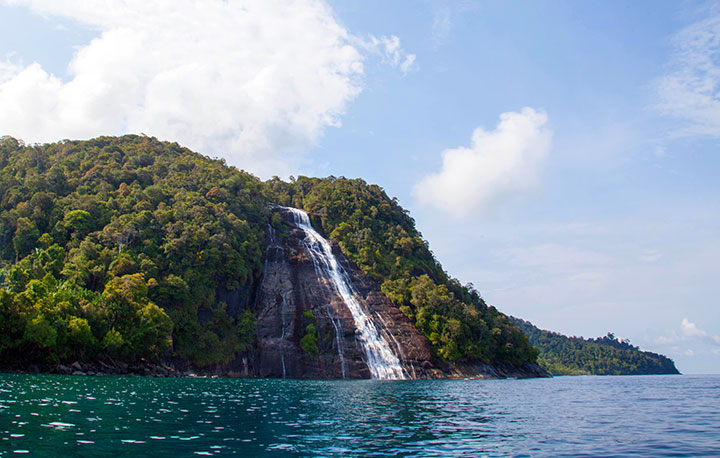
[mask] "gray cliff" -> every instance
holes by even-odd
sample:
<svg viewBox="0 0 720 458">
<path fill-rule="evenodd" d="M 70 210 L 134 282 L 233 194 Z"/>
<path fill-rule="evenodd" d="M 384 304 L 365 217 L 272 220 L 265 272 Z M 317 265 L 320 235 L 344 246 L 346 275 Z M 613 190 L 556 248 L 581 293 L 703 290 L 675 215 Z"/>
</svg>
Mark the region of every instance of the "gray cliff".
<svg viewBox="0 0 720 458">
<path fill-rule="evenodd" d="M 371 378 L 371 374 L 353 317 L 334 284 L 320 273 L 303 241 L 307 235 L 294 222 L 292 214 L 280 206 L 272 210 L 281 214 L 283 223 L 280 228 L 268 226 L 266 259 L 263 274 L 250 305 L 257 319 L 257 345 L 255 351 L 243 359 L 241 364 L 233 364 L 236 376 L 339 379 Z M 332 252 L 349 279 L 357 299 L 366 314 L 384 337 L 399 360 L 406 378 L 519 377 L 546 376 L 539 367 L 527 364 L 523 366 L 475 364 L 452 364 L 439 362 L 434 358 L 428 341 L 381 291 L 379 285 L 345 257 L 335 242 L 330 241 Z M 311 323 L 315 329 L 317 351 L 307 352 L 300 343 Z"/>
</svg>

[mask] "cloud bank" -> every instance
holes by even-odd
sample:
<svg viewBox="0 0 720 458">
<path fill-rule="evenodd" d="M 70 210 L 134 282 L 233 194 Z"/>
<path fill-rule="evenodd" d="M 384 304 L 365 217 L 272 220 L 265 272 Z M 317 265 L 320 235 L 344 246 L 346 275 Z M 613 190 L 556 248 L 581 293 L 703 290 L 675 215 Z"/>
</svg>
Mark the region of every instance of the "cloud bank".
<svg viewBox="0 0 720 458">
<path fill-rule="evenodd" d="M 225 157 L 230 163 L 266 176 L 293 172 L 293 159 L 316 142 L 328 126 L 338 126 L 346 107 L 362 90 L 363 63 L 367 55 L 380 55 L 383 61 L 407 72 L 415 57 L 404 52 L 397 37 L 356 38 L 334 19 L 332 10 L 323 0 L 213 0 L 201 2 L 190 0 L 125 0 L 119 3 L 102 0 L 5 0 L 5 4 L 28 7 L 39 14 L 63 16 L 97 30 L 99 36 L 77 51 L 68 68 L 70 77 L 67 81 L 47 72 L 40 63 L 0 62 L 0 134 L 10 134 L 31 143 L 91 137 L 106 134 L 143 133 L 178 142 L 207 155 Z"/>
<path fill-rule="evenodd" d="M 693 322 L 686 318 L 682 318 L 680 325 L 680 333 L 674 332 L 668 336 L 661 336 L 655 339 L 655 343 L 666 345 L 674 345 L 676 349 L 681 348 L 676 345 L 683 343 L 698 342 L 703 343 L 712 347 L 716 347 L 720 346 L 720 335 L 714 335 L 700 328 Z M 716 353 L 719 348 L 714 348 L 713 352 Z"/>
<path fill-rule="evenodd" d="M 720 14 L 711 14 L 710 16 L 683 29 L 673 39 L 674 50 L 669 65 L 669 72 L 657 81 L 657 91 L 659 99 L 657 106 L 660 112 L 668 116 L 684 120 L 686 125 L 676 134 L 687 135 L 702 135 L 716 137 L 720 137 Z"/>
<path fill-rule="evenodd" d="M 708 332 L 697 327 L 695 323 L 689 321 L 687 318 L 683 318 L 681 322 L 681 331 L 684 336 L 694 338 L 698 338 L 706 342 L 717 345 L 720 345 L 720 336 L 714 335 L 709 334 Z"/>
<path fill-rule="evenodd" d="M 488 131 L 478 127 L 473 133 L 470 147 L 460 147 L 443 151 L 443 160 L 440 172 L 426 176 L 414 188 L 414 193 L 421 204 L 436 208 L 457 217 L 469 217 L 486 211 L 491 207 L 526 194 L 538 187 L 541 168 L 551 146 L 552 132 L 546 127 L 547 115 L 540 111 L 527 107 L 518 112 L 507 112 L 500 115 L 500 121 L 494 130 Z"/>
</svg>

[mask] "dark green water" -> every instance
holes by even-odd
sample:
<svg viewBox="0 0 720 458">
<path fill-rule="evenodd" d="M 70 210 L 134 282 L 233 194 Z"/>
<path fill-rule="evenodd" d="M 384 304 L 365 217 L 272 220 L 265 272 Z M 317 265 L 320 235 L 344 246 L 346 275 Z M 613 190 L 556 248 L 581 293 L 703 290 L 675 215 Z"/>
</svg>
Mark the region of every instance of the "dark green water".
<svg viewBox="0 0 720 458">
<path fill-rule="evenodd" d="M 36 376 L 0 374 L 0 456 L 25 453 L 29 456 L 97 456 L 176 457 L 200 455 L 289 456 L 720 456 L 720 376 L 564 377 L 552 379 L 479 381 L 324 381 L 205 379 L 104 378 L 43 375 Z"/>
</svg>

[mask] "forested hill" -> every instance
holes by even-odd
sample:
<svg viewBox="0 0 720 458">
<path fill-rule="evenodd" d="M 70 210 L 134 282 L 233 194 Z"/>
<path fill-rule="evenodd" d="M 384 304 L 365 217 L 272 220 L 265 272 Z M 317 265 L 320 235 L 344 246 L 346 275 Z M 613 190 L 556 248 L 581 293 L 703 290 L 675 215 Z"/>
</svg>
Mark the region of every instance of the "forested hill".
<svg viewBox="0 0 720 458">
<path fill-rule="evenodd" d="M 540 353 L 538 359 L 540 366 L 552 375 L 634 375 L 657 374 L 679 374 L 672 360 L 662 355 L 641 350 L 628 342 L 619 340 L 611 333 L 604 337 L 593 339 L 586 339 L 575 337 L 570 337 L 557 333 L 539 329 L 530 322 L 517 318 L 511 317 L 511 321 L 519 327 L 529 338 L 532 345 L 539 349 Z"/>
<path fill-rule="evenodd" d="M 247 289 L 261 273 L 267 212 L 262 183 L 257 178 L 173 144 L 139 136 L 105 137 L 83 142 L 70 141 L 26 147 L 9 137 L 0 142 L 0 264 L 0 350 L 3 362 L 29 362 L 91 360 L 102 356 L 118 360 L 158 359 L 171 353 L 201 366 L 227 362 L 251 344 L 253 317 L 249 314 L 231 315 L 217 299 L 218 292 Z"/>
<path fill-rule="evenodd" d="M 267 182 L 270 198 L 277 203 L 303 208 L 316 216 L 320 226 L 362 270 L 380 283 L 383 291 L 429 340 L 437 356 L 444 361 L 464 360 L 475 361 L 505 361 L 517 364 L 524 361 L 535 361 L 538 352 L 528 344 L 527 337 L 508 321 L 508 317 L 485 303 L 478 292 L 448 275 L 434 257 L 427 244 L 416 229 L 414 221 L 395 199 L 389 199 L 382 188 L 376 185 L 367 185 L 364 181 L 330 177 L 325 179 L 301 177 L 289 184 L 276 179 Z"/>
<path fill-rule="evenodd" d="M 322 229 L 362 271 L 374 278 L 430 343 L 437 360 L 521 363 L 535 361 L 537 354 L 525 335 L 494 307 L 488 307 L 477 292 L 447 275 L 436 261 L 408 214 L 378 186 L 343 178 L 299 178 L 288 183 L 275 179 L 264 182 L 251 175 L 168 142 L 131 135 L 27 146 L 10 137 L 0 138 L 0 365 L 21 365 L 108 359 L 126 361 L 170 359 L 192 363 L 196 368 L 218 367 L 252 354 L 257 344 L 252 299 L 263 270 L 268 224 L 280 228 L 283 223 L 268 210 L 270 202 L 303 208 L 313 216 L 313 224 Z"/>
</svg>

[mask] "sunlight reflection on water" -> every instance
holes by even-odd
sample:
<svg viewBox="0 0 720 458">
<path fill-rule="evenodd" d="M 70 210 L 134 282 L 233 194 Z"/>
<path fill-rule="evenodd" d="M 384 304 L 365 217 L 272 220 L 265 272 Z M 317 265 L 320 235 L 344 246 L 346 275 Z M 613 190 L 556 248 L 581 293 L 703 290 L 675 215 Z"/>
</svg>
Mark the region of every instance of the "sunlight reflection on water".
<svg viewBox="0 0 720 458">
<path fill-rule="evenodd" d="M 335 381 L 127 378 L 0 374 L 0 455 L 29 452 L 34 456 L 106 456 L 116 454 L 159 457 L 188 455 L 303 456 L 675 456 L 720 455 L 720 376 L 564 377 L 549 379 L 481 381 Z"/>
</svg>

